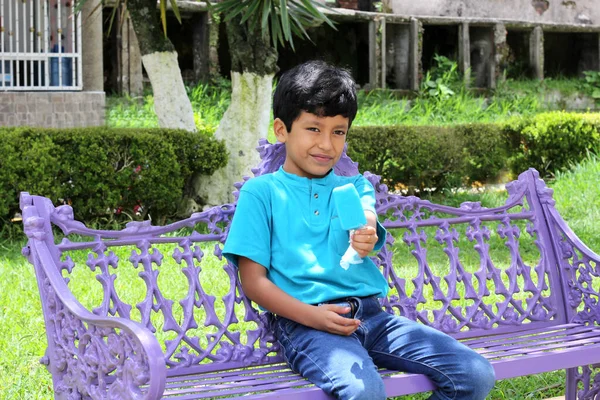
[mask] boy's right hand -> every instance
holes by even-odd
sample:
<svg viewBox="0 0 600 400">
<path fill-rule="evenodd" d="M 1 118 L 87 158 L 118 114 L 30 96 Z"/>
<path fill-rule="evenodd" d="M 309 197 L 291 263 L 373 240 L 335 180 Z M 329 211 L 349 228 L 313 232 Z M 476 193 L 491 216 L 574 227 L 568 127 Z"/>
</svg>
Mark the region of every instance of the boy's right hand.
<svg viewBox="0 0 600 400">
<path fill-rule="evenodd" d="M 240 277 L 245 294 L 255 302 L 271 312 L 312 328 L 340 335 L 350 335 L 361 325 L 358 319 L 346 318 L 341 315 L 351 312 L 350 307 L 333 304 L 325 304 L 318 307 L 301 302 L 284 292 L 266 277 L 266 268 L 247 258 L 239 257 L 239 269 Z"/>
<path fill-rule="evenodd" d="M 350 312 L 350 307 L 332 304 L 326 304 L 319 306 L 313 306 L 314 308 L 311 319 L 307 325 L 313 328 L 331 333 L 345 336 L 349 336 L 356 331 L 360 325 L 360 320 L 344 317 L 340 314 L 346 314 Z"/>
</svg>

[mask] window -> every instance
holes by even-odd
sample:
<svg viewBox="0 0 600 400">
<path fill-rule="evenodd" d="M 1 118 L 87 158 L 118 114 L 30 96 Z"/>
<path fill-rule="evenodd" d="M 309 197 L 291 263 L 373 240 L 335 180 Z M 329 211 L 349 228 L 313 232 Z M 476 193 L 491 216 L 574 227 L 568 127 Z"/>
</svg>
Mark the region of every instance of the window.
<svg viewBox="0 0 600 400">
<path fill-rule="evenodd" d="M 74 14 L 74 0 L 0 0 L 0 90 L 19 90 L 24 91 L 47 90 L 81 90 L 81 16 Z"/>
</svg>

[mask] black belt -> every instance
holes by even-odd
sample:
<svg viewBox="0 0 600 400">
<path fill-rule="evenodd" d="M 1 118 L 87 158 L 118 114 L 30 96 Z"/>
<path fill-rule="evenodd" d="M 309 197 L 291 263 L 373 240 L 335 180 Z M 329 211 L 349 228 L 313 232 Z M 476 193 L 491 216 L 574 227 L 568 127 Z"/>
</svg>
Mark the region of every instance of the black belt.
<svg viewBox="0 0 600 400">
<path fill-rule="evenodd" d="M 347 301 L 350 305 L 351 309 L 351 318 L 355 318 L 353 317 L 355 316 L 357 311 L 358 311 L 359 303 L 355 298 L 348 298 Z"/>
<path fill-rule="evenodd" d="M 359 301 L 354 297 L 345 297 L 347 298 L 342 298 L 324 302 L 319 304 L 331 304 L 348 303 L 351 309 L 350 313 L 350 317 L 353 318 L 358 310 L 359 305 Z"/>
</svg>

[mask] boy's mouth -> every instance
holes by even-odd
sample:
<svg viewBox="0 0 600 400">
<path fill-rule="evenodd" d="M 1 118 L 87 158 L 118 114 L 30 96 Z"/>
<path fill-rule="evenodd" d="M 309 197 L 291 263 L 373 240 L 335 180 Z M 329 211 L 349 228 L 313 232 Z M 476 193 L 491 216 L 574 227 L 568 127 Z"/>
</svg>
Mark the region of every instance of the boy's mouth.
<svg viewBox="0 0 600 400">
<path fill-rule="evenodd" d="M 326 155 L 318 154 L 316 155 L 310 155 L 314 158 L 313 159 L 319 163 L 327 163 L 331 161 L 334 158 Z"/>
</svg>

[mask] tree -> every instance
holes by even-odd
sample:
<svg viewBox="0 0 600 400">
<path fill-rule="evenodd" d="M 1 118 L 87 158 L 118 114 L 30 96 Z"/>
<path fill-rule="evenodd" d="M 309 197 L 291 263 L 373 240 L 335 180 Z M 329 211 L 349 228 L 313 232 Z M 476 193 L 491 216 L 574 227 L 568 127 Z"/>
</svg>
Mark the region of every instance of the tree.
<svg viewBox="0 0 600 400">
<path fill-rule="evenodd" d="M 128 12 L 139 43 L 142 62 L 151 82 L 153 91 L 155 112 L 161 127 L 178 128 L 190 131 L 196 131 L 192 106 L 186 92 L 181 73 L 177 60 L 177 53 L 173 45 L 166 35 L 166 17 L 167 1 L 169 1 L 176 16 L 180 21 L 176 0 L 159 0 L 157 9 L 157 0 L 117 0 L 112 3 L 116 11 L 122 3 Z M 75 11 L 80 11 L 83 5 L 90 0 L 78 0 Z M 98 8 L 106 1 L 102 0 Z"/>
<path fill-rule="evenodd" d="M 224 140 L 229 151 L 228 165 L 211 176 L 204 176 L 196 181 L 196 191 L 206 205 L 217 205 L 233 201 L 234 183 L 241 181 L 243 176 L 250 176 L 251 168 L 258 164 L 259 157 L 255 149 L 260 138 L 266 137 L 270 119 L 271 97 L 274 76 L 277 71 L 277 44 L 294 46 L 293 41 L 294 36 L 310 39 L 306 29 L 310 27 L 326 23 L 333 27 L 332 23 L 321 10 L 322 5 L 315 0 L 225 0 L 212 6 L 212 13 L 223 15 L 226 25 L 231 63 L 232 94 L 230 106 L 226 111 L 215 134 L 216 138 Z"/>
</svg>

